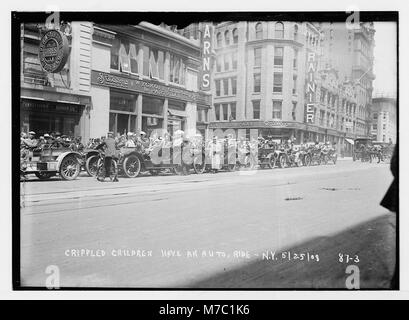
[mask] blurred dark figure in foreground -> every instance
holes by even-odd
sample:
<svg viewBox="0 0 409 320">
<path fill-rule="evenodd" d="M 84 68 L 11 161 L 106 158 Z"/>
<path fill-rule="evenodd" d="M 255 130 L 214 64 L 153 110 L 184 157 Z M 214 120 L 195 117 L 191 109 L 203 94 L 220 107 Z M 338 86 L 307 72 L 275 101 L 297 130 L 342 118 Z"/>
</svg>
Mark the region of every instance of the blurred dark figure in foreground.
<svg viewBox="0 0 409 320">
<path fill-rule="evenodd" d="M 394 178 L 392 183 L 386 193 L 380 204 L 392 212 L 396 213 L 396 220 L 398 221 L 399 216 L 398 193 L 398 184 L 399 180 L 398 169 L 398 157 L 399 159 L 398 142 L 396 144 L 393 155 L 391 161 L 390 168 Z M 391 282 L 391 289 L 398 289 L 399 277 L 399 272 L 398 259 L 396 259 L 395 270 Z"/>
</svg>

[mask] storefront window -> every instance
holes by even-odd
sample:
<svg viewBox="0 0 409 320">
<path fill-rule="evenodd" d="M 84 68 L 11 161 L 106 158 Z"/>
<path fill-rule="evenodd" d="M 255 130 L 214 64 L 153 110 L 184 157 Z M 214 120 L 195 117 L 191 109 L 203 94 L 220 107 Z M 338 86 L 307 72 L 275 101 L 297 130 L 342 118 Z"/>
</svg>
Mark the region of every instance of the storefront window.
<svg viewBox="0 0 409 320">
<path fill-rule="evenodd" d="M 117 91 L 111 91 L 110 96 L 110 104 L 109 127 L 110 131 L 112 131 L 116 134 L 125 134 L 128 132 L 136 132 L 136 102 L 138 96 Z"/>
<path fill-rule="evenodd" d="M 142 103 L 142 113 L 145 114 L 149 114 L 163 116 L 163 108 L 164 100 L 157 98 L 150 97 L 146 96 L 143 96 Z"/>
</svg>

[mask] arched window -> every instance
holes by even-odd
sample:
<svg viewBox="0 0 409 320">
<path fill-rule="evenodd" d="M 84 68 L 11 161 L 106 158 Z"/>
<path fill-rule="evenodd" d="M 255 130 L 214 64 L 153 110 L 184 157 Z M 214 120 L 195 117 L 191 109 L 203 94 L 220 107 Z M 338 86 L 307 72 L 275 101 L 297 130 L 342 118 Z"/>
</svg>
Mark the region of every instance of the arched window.
<svg viewBox="0 0 409 320">
<path fill-rule="evenodd" d="M 230 45 L 230 31 L 228 30 L 226 30 L 224 34 L 225 39 L 225 43 L 226 45 Z"/>
<path fill-rule="evenodd" d="M 298 26 L 296 23 L 294 26 L 294 40 L 298 40 Z"/>
<path fill-rule="evenodd" d="M 284 24 L 281 22 L 277 22 L 275 25 L 275 38 L 281 39 L 284 38 Z"/>
<path fill-rule="evenodd" d="M 222 34 L 219 32 L 217 35 L 217 47 L 221 47 L 222 45 Z"/>
<path fill-rule="evenodd" d="M 263 30 L 262 29 L 262 25 L 261 23 L 257 23 L 255 27 L 256 35 L 256 39 L 262 39 L 262 34 Z"/>
<path fill-rule="evenodd" d="M 233 30 L 233 43 L 236 44 L 238 43 L 238 29 L 236 28 L 234 29 Z"/>
</svg>

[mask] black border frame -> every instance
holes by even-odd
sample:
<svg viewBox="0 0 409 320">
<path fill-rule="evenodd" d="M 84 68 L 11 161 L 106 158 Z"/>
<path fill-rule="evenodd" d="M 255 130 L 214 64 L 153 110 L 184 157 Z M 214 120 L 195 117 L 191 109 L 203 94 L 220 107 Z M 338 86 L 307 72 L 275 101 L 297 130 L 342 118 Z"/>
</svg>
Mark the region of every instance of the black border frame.
<svg viewBox="0 0 409 320">
<path fill-rule="evenodd" d="M 119 21 L 123 24 L 136 24 L 141 21 L 148 21 L 154 24 L 159 24 L 163 22 L 169 25 L 177 25 L 181 28 L 194 22 L 205 21 L 266 21 L 271 20 L 325 22 L 345 22 L 350 13 L 341 11 L 275 12 L 196 12 L 123 12 L 117 11 L 111 12 L 81 11 L 77 12 L 63 11 L 60 15 L 60 21 L 92 21 L 96 23 L 115 24 Z M 11 11 L 11 50 L 12 64 L 11 80 L 12 108 L 11 112 L 12 130 L 11 134 L 12 154 L 12 250 L 12 289 L 18 291 L 28 291 L 49 290 L 44 287 L 21 287 L 20 271 L 21 269 L 20 260 L 20 179 L 18 163 L 19 153 L 19 148 L 20 100 L 20 80 L 21 73 L 20 66 L 20 23 L 43 22 L 51 14 L 44 12 L 23 12 Z M 295 289 L 281 288 L 157 288 L 152 287 L 122 288 L 100 287 L 65 287 L 58 289 L 65 291 L 76 291 L 80 290 L 95 291 L 287 291 Z M 397 95 L 396 99 L 397 107 L 397 145 L 399 141 L 399 11 L 360 11 L 360 21 L 365 22 L 378 21 L 396 22 L 397 26 Z M 399 253 L 400 244 L 399 209 L 396 215 L 396 253 L 397 275 L 397 286 L 394 290 L 399 290 L 399 268 L 400 264 Z M 347 291 L 347 289 L 335 288 L 298 288 L 297 291 Z M 379 291 L 385 289 L 375 289 L 367 288 L 360 291 Z M 399 195 L 399 177 L 397 181 Z M 398 161 L 398 178 L 399 176 L 399 159 Z"/>
</svg>

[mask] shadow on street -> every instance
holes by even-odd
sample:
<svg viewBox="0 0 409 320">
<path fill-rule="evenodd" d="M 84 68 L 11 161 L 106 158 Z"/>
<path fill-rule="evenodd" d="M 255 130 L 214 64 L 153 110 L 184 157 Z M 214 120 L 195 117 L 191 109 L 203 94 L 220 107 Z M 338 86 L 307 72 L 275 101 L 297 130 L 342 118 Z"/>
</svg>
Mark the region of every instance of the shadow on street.
<svg viewBox="0 0 409 320">
<path fill-rule="evenodd" d="M 359 267 L 360 281 L 360 289 L 388 289 L 395 265 L 396 248 L 395 231 L 395 224 L 396 220 L 394 214 L 387 214 L 353 227 L 335 235 L 327 237 L 318 237 L 290 248 L 283 249 L 275 254 L 280 258 L 275 261 L 259 258 L 240 267 L 230 270 L 226 269 L 220 273 L 187 285 L 188 288 L 233 288 L 308 289 L 346 289 L 345 283 L 348 276 L 346 269 L 348 265 L 355 265 Z M 294 253 L 307 253 L 319 255 L 319 261 L 305 261 L 282 259 L 281 252 L 289 252 Z M 346 262 L 347 253 L 353 259 L 357 254 L 359 258 L 358 264 L 353 261 Z M 339 262 L 339 254 L 343 254 L 343 262 Z"/>
</svg>

